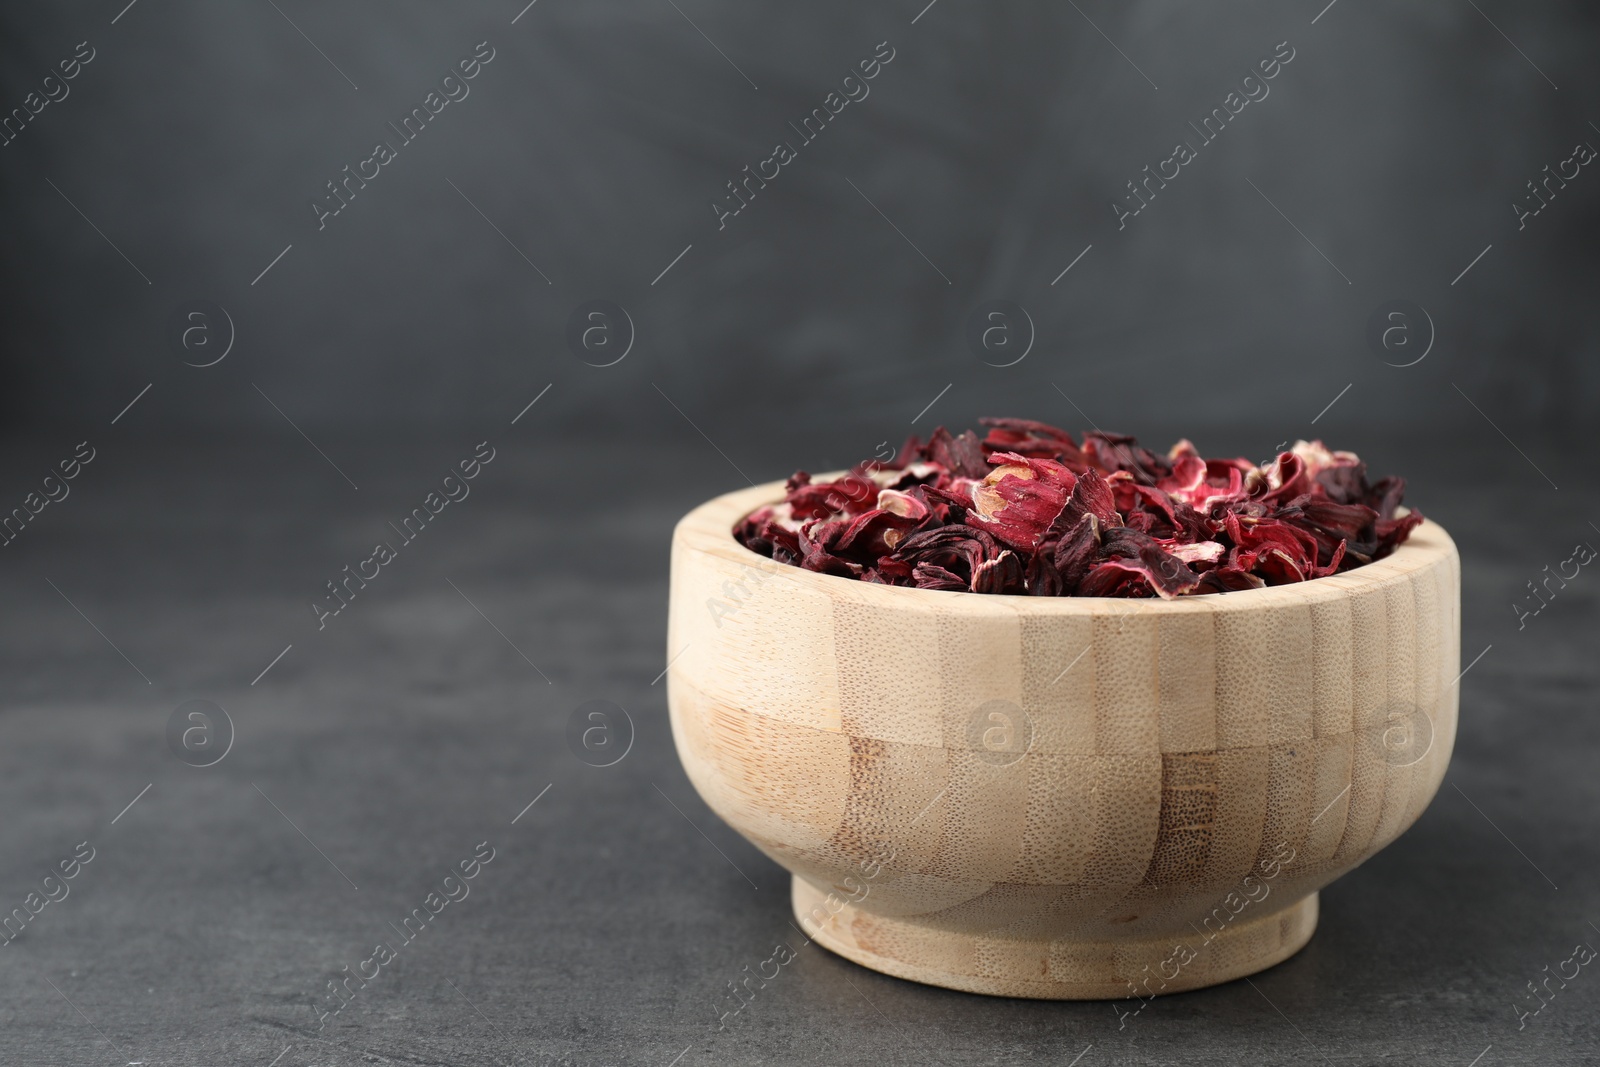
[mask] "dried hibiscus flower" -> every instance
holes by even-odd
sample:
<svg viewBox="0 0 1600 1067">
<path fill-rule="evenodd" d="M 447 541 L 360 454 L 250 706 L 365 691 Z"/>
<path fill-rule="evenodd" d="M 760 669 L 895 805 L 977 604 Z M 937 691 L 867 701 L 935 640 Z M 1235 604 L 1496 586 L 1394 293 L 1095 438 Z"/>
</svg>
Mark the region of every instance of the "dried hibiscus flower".
<svg viewBox="0 0 1600 1067">
<path fill-rule="evenodd" d="M 986 436 L 937 429 L 925 444 L 913 436 L 893 467 L 869 460 L 833 481 L 818 482 L 799 471 L 787 482 L 785 499 L 742 518 L 733 533 L 751 551 L 806 569 L 875 583 L 938 590 L 1049 596 L 1176 597 L 1299 582 L 1339 573 L 1390 554 L 1423 519 L 1402 505 L 1404 480 L 1390 477 L 1370 484 L 1359 456 L 1302 440 L 1267 464 L 1204 457 L 1185 439 L 1163 456 L 1142 448 L 1132 437 L 1091 431 L 1079 443 L 1063 429 L 1024 419 L 982 419 Z"/>
</svg>

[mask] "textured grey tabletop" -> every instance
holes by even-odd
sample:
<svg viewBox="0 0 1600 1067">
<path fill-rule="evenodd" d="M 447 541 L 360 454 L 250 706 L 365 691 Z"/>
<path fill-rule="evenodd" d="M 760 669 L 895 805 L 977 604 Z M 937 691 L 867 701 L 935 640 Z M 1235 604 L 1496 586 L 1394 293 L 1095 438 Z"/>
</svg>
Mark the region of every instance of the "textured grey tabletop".
<svg viewBox="0 0 1600 1067">
<path fill-rule="evenodd" d="M 495 454 L 476 481 L 321 630 L 308 604 L 428 493 L 484 432 L 395 444 L 318 441 L 358 490 L 290 433 L 206 447 L 104 434 L 68 498 L 48 506 L 0 558 L 4 694 L 0 725 L 0 897 L 6 913 L 53 893 L 0 953 L 0 1063 L 315 1066 L 335 1064 L 1076 1064 L 1571 1064 L 1600 1062 L 1600 974 L 1552 982 L 1540 1013 L 1531 992 L 1584 942 L 1600 946 L 1596 843 L 1596 578 L 1586 572 L 1519 631 L 1510 602 L 1581 539 L 1599 544 L 1593 488 L 1570 470 L 1551 491 L 1498 439 L 1465 444 L 1466 452 L 1374 445 L 1373 468 L 1406 470 L 1415 502 L 1456 536 L 1465 562 L 1461 727 L 1452 768 L 1430 810 L 1393 846 L 1325 891 L 1320 931 L 1297 957 L 1250 980 L 1156 1000 L 1133 1018 L 1104 1003 L 1044 1003 L 970 996 L 883 977 L 802 943 L 787 921 L 788 877 L 714 817 L 691 789 L 673 754 L 662 682 L 668 532 L 679 513 L 741 481 L 686 424 L 678 441 L 593 445 L 529 419 L 490 435 Z M 585 766 L 566 745 L 568 715 L 591 698 L 626 707 L 638 736 L 614 767 Z M 233 747 L 215 766 L 189 767 L 168 751 L 168 717 L 187 700 L 214 700 L 234 723 Z M 727 986 L 782 941 L 799 954 L 724 1030 L 717 1023 Z M 395 954 L 337 1013 L 327 983 L 368 964 L 380 942 Z M 54 438 L 11 447 L 11 468 L 56 461 Z M 756 480 L 786 474 L 778 460 L 739 456 Z M 65 859 L 74 878 L 44 880 Z M 476 877 L 445 881 L 462 860 Z"/>
</svg>

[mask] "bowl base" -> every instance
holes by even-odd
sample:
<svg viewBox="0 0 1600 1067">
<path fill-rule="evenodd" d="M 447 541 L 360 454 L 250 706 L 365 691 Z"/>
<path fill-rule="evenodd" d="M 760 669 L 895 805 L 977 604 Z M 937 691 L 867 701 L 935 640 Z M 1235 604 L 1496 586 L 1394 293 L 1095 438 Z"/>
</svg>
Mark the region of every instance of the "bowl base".
<svg viewBox="0 0 1600 1067">
<path fill-rule="evenodd" d="M 1254 974 L 1291 957 L 1309 941 L 1318 922 L 1318 895 L 1314 892 L 1286 907 L 1259 916 L 1241 917 L 1216 930 L 1141 939 L 1025 941 L 947 930 L 909 918 L 882 917 L 847 904 L 835 911 L 826 901 L 827 893 L 795 876 L 791 892 L 793 912 L 807 935 L 824 947 L 862 966 L 904 979 L 972 993 L 1038 999 L 1079 1000 L 1128 1000 L 1130 1012 L 1155 995 L 1203 988 Z M 819 928 L 813 915 L 832 914 Z"/>
</svg>

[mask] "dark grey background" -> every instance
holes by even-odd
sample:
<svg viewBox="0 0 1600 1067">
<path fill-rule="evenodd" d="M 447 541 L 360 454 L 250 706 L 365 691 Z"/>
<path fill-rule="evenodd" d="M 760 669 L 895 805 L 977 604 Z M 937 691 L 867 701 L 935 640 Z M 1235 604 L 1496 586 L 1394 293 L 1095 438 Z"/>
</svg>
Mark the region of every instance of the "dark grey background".
<svg viewBox="0 0 1600 1067">
<path fill-rule="evenodd" d="M 1315 4 L 936 5 L 911 26 L 920 5 L 578 4 L 541 0 L 512 27 L 504 4 L 137 4 L 113 27 L 116 3 L 8 10 L 3 98 L 8 109 L 82 39 L 98 57 L 0 156 L 7 217 L 5 419 L 8 427 L 111 414 L 154 380 L 141 428 L 283 426 L 247 383 L 254 380 L 307 430 L 469 423 L 554 381 L 548 419 L 681 428 L 652 381 L 734 446 L 847 421 L 897 437 L 947 382 L 955 386 L 928 419 L 961 422 L 994 410 L 1085 422 L 1049 388 L 1054 381 L 1099 424 L 1156 438 L 1263 418 L 1299 433 L 1347 382 L 1356 386 L 1318 428 L 1349 433 L 1361 422 L 1484 429 L 1452 381 L 1507 427 L 1575 428 L 1600 390 L 1595 363 L 1596 197 L 1588 169 L 1520 233 L 1511 205 L 1527 183 L 1595 132 L 1593 56 L 1600 15 L 1586 5 L 1337 4 L 1316 22 Z M 497 58 L 343 213 L 319 232 L 310 202 L 483 39 Z M 1109 205 L 1285 39 L 1296 58 L 1150 208 L 1119 232 Z M 752 205 L 720 231 L 709 205 L 885 39 L 897 57 Z M 223 304 L 238 323 L 238 350 L 208 375 L 176 365 L 162 334 L 170 310 L 195 296 Z M 629 307 L 640 336 L 633 354 L 605 373 L 577 363 L 564 346 L 565 321 L 579 303 L 598 296 Z M 1421 302 L 1438 326 L 1436 350 L 1408 374 L 1382 365 L 1363 341 L 1368 314 L 1393 297 Z M 961 338 L 967 314 L 990 297 L 1022 303 L 1038 326 L 1035 352 L 1013 369 L 980 365 Z M 55 183 L 153 283 L 148 285 L 46 181 Z M 853 182 L 939 268 L 936 272 L 849 184 Z M 512 249 L 446 181 L 453 181 L 521 252 Z M 1449 283 L 1489 243 L 1496 247 L 1454 288 Z M 294 249 L 255 287 L 249 283 L 289 243 Z M 1090 243 L 1095 247 L 1053 288 L 1050 281 Z M 650 281 L 690 243 L 691 251 L 653 288 Z"/>
<path fill-rule="evenodd" d="M 1582 938 L 1600 945 L 1600 863 L 1595 851 L 1596 578 L 1586 572 L 1520 631 L 1512 605 L 1582 538 L 1600 545 L 1589 423 L 1596 401 L 1596 178 L 1586 169 L 1519 233 L 1511 202 L 1582 139 L 1600 145 L 1593 55 L 1600 16 L 1580 5 L 1130 4 L 739 5 L 708 2 L 321 5 L 111 2 L 0 13 L 0 104 L 7 112 L 83 39 L 97 57 L 0 155 L 3 190 L 0 511 L 13 507 L 82 439 L 98 456 L 0 555 L 0 913 L 16 906 L 81 839 L 100 849 L 71 892 L 0 952 L 0 1062 L 126 1064 L 587 1063 L 1071 1062 L 1094 1063 L 1600 1063 L 1600 981 L 1587 971 L 1520 1032 L 1511 1006 Z M 675 517 L 715 492 L 871 456 L 877 443 L 988 414 L 1015 414 L 1262 457 L 1283 439 L 1318 434 L 1412 480 L 1410 499 L 1456 535 L 1464 560 L 1463 721 L 1449 780 L 1416 829 L 1325 893 L 1323 927 L 1305 952 L 1253 981 L 1159 1001 L 1121 1031 L 1111 1007 L 972 998 L 877 976 L 809 946 L 727 1034 L 716 1032 L 712 1004 L 788 935 L 786 878 L 700 804 L 672 755 L 663 691 L 666 542 Z M 316 994 L 486 837 L 501 850 L 472 893 L 325 1031 L 311 1021 Z M 485 438 L 498 458 L 381 579 L 321 632 L 307 606 Z M 1285 39 L 1297 56 L 1201 157 L 1120 233 L 1108 204 Z M 496 59 L 320 233 L 311 200 L 485 39 Z M 896 58 L 724 231 L 708 204 L 886 39 Z M 167 716 L 191 698 L 227 707 L 239 740 L 215 768 L 184 767 L 164 747 Z M 569 713 L 592 698 L 629 708 L 638 739 L 617 767 L 586 768 L 563 741 Z M 1026 307 L 1038 339 L 1015 367 L 986 366 L 962 336 L 974 307 L 997 298 Z M 592 298 L 623 304 L 638 329 L 628 358 L 601 369 L 567 348 L 568 317 Z M 219 365 L 186 367 L 170 345 L 169 316 L 195 298 L 226 307 L 238 338 Z M 1367 346 L 1368 318 L 1394 298 L 1422 304 L 1438 335 L 1421 364 Z"/>
</svg>

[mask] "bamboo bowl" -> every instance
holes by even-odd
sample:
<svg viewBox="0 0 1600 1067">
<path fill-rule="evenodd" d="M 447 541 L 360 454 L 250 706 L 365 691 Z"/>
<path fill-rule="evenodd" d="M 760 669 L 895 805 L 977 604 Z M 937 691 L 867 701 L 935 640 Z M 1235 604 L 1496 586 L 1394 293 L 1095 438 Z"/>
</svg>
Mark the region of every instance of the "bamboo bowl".
<svg viewBox="0 0 1600 1067">
<path fill-rule="evenodd" d="M 1392 556 L 1346 573 L 1299 584 L 1169 601 L 987 595 L 887 587 L 804 571 L 751 553 L 730 535 L 739 517 L 784 495 L 777 482 L 718 497 L 684 516 L 674 531 L 669 622 L 669 706 L 677 753 L 700 796 L 723 819 L 793 875 L 792 910 L 808 936 L 858 964 L 899 977 L 975 993 L 1051 999 L 1106 999 L 1198 988 L 1252 974 L 1288 958 L 1307 943 L 1317 924 L 1317 891 L 1390 843 L 1419 817 L 1442 781 L 1456 734 L 1459 657 L 1459 555 L 1444 529 L 1427 521 Z"/>
</svg>

